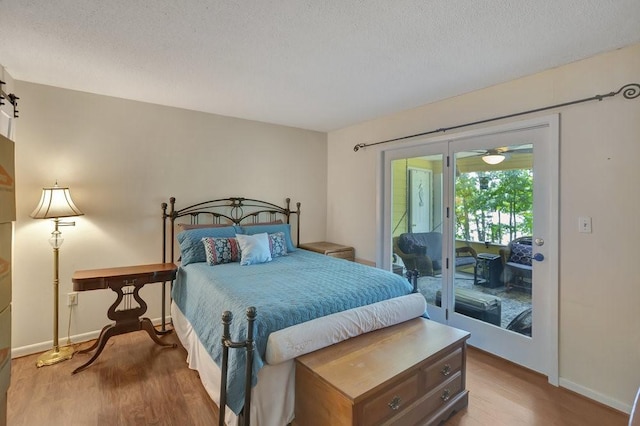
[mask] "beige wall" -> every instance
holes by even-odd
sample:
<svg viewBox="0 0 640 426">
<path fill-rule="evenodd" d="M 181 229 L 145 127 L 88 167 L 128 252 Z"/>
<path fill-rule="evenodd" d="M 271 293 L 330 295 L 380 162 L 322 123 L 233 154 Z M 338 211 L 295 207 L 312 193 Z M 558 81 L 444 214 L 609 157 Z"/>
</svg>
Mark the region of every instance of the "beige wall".
<svg viewBox="0 0 640 426">
<path fill-rule="evenodd" d="M 560 177 L 560 310 L 559 351 L 561 385 L 620 409 L 628 410 L 640 382 L 640 318 L 638 314 L 640 287 L 637 271 L 637 245 L 640 240 L 638 184 L 640 180 L 640 99 L 626 100 L 619 96 L 613 99 L 561 108 Z M 328 162 L 327 239 L 355 246 L 358 257 L 374 260 L 382 242 L 376 240 L 377 219 L 376 202 L 378 191 L 377 165 L 382 145 L 353 152 L 356 143 L 369 143 L 583 98 L 616 90 L 627 83 L 640 83 L 640 45 L 635 45 L 545 72 L 329 133 Z M 593 217 L 593 234 L 578 234 L 578 216 Z"/>
<path fill-rule="evenodd" d="M 65 241 L 60 251 L 60 344 L 66 343 L 69 310 L 66 305 L 66 294 L 72 290 L 71 275 L 76 270 L 161 262 L 161 203 L 175 195 L 179 208 L 198 201 L 235 196 L 264 199 L 281 205 L 286 197 L 302 204 L 302 241 L 321 240 L 325 237 L 326 211 L 326 134 L 89 94 L 17 81 L 15 91 L 21 99 L 16 138 L 17 218 L 15 240 L 13 335 L 14 356 L 49 349 L 52 337 L 52 250 L 47 241 L 52 230 L 51 221 L 30 219 L 29 215 L 39 200 L 42 187 L 53 185 L 56 180 L 63 186 L 69 186 L 75 202 L 85 215 L 75 219 L 77 226 L 61 228 Z M 108 322 L 106 311 L 115 298 L 110 290 L 80 292 L 78 306 L 72 311 L 71 334 L 77 342 L 93 337 Z M 160 318 L 161 284 L 153 284 L 143 288 L 143 296 L 149 304 L 148 316 L 153 319 Z"/>
</svg>

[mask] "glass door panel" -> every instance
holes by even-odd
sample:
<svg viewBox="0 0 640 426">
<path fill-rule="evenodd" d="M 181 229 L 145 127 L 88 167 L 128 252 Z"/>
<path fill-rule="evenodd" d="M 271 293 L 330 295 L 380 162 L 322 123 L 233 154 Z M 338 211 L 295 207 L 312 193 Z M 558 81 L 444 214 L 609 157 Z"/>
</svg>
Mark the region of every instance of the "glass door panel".
<svg viewBox="0 0 640 426">
<path fill-rule="evenodd" d="M 533 311 L 532 296 L 533 267 L 532 263 L 533 207 L 533 144 L 527 143 L 497 147 L 488 147 L 455 153 L 454 206 L 454 236 L 455 258 L 454 286 L 455 312 L 522 335 L 531 336 Z"/>
<path fill-rule="evenodd" d="M 441 305 L 443 286 L 443 240 L 442 236 L 444 204 L 443 199 L 443 175 L 444 153 L 391 160 L 392 191 L 391 225 L 393 270 L 397 272 L 419 271 L 419 290 L 426 298 L 430 311 Z"/>
</svg>

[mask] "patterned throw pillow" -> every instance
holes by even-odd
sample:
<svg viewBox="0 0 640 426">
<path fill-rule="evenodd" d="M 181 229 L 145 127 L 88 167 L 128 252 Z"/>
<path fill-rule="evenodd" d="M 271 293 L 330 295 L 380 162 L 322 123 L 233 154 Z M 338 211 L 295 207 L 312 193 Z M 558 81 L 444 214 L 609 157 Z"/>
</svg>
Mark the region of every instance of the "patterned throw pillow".
<svg viewBox="0 0 640 426">
<path fill-rule="evenodd" d="M 206 237 L 201 239 L 204 245 L 207 263 L 210 265 L 215 265 L 234 262 L 238 262 L 240 259 L 240 250 L 236 238 L 216 238 Z"/>
<path fill-rule="evenodd" d="M 269 242 L 271 257 L 274 258 L 287 255 L 287 250 L 286 237 L 284 232 L 277 232 L 268 235 L 269 237 Z"/>
<path fill-rule="evenodd" d="M 511 252 L 508 261 L 520 264 L 531 266 L 532 264 L 532 245 L 515 243 L 511 245 Z"/>
</svg>

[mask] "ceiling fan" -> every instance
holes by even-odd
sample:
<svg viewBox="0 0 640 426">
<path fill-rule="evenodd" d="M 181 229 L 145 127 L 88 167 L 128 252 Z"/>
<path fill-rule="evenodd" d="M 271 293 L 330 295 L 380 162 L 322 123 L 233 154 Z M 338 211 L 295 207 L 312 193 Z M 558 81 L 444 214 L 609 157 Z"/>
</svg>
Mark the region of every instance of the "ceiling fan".
<svg viewBox="0 0 640 426">
<path fill-rule="evenodd" d="M 533 153 L 533 144 L 524 144 L 515 146 L 501 147 L 484 150 L 480 150 L 474 151 L 481 155 L 482 160 L 486 163 L 491 165 L 495 165 L 500 163 L 506 159 L 512 153 Z"/>
</svg>

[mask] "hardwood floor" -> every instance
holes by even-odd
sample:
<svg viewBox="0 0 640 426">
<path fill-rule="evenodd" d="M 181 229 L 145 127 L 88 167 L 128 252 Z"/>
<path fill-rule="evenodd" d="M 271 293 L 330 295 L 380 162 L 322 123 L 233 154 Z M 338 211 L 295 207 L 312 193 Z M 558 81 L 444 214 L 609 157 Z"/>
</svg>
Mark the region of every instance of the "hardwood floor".
<svg viewBox="0 0 640 426">
<path fill-rule="evenodd" d="M 144 331 L 111 337 L 101 354 L 90 367 L 72 376 L 72 371 L 89 359 L 90 354 L 76 354 L 73 359 L 51 366 L 36 368 L 37 354 L 13 360 L 11 383 L 8 394 L 8 426 L 28 426 L 39 425 L 48 426 L 183 425 L 216 425 L 218 410 L 204 389 L 196 372 L 189 369 L 186 363 L 186 352 L 180 345 L 176 348 L 166 348 L 155 344 Z M 178 339 L 173 333 L 162 338 L 178 343 Z M 81 344 L 81 348 L 90 346 L 88 342 Z"/>
<path fill-rule="evenodd" d="M 469 404 L 466 410 L 456 414 L 447 422 L 447 426 L 498 425 L 526 425 L 599 426 L 627 426 L 628 415 L 593 401 L 566 389 L 550 385 L 546 377 L 484 352 L 470 347 L 468 352 L 467 369 L 467 388 L 469 392 Z"/>
<path fill-rule="evenodd" d="M 8 426 L 48 426 L 179 425 L 217 425 L 217 408 L 211 401 L 201 384 L 196 372 L 189 369 L 185 361 L 186 353 L 180 345 L 176 349 L 159 347 L 144 332 L 136 332 L 111 338 L 102 354 L 88 369 L 71 376 L 71 371 L 86 361 L 90 355 L 76 354 L 73 359 L 53 366 L 35 368 L 37 354 L 12 360 L 12 378 L 8 396 Z M 448 420 L 447 426 L 506 425 L 534 425 L 627 426 L 628 415 L 589 400 L 572 392 L 549 385 L 544 377 L 470 347 L 467 365 L 467 387 L 470 391 L 469 406 Z M 162 337 L 174 342 L 179 342 L 174 335 Z"/>
</svg>

